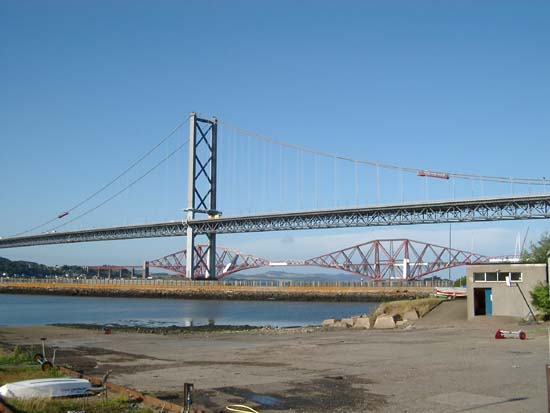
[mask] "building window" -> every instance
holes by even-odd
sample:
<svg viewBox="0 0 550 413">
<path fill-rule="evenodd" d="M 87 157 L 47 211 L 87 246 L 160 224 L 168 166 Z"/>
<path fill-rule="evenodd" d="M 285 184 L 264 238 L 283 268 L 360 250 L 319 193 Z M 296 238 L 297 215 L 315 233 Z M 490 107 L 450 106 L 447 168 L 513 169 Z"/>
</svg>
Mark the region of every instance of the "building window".
<svg viewBox="0 0 550 413">
<path fill-rule="evenodd" d="M 485 273 L 475 273 L 473 274 L 474 278 L 474 281 L 480 282 L 484 282 L 485 280 Z"/>
<path fill-rule="evenodd" d="M 492 282 L 497 281 L 497 273 L 495 272 L 488 272 L 486 273 L 485 274 L 487 283 L 488 282 Z"/>
<path fill-rule="evenodd" d="M 506 277 L 510 277 L 512 282 L 523 282 L 523 277 L 521 272 L 503 272 L 499 271 L 497 272 L 473 273 L 474 282 L 506 282 Z"/>
<path fill-rule="evenodd" d="M 513 272 L 512 274 L 511 272 L 511 281 L 516 281 L 521 282 L 522 280 L 522 273 L 517 272 Z"/>
</svg>

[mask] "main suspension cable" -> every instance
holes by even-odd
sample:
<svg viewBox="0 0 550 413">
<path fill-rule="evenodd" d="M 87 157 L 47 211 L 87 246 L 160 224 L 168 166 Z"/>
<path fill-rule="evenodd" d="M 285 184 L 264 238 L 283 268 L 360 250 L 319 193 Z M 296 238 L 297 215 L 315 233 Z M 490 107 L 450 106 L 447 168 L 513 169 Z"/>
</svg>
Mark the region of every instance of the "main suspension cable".
<svg viewBox="0 0 550 413">
<path fill-rule="evenodd" d="M 80 201 L 64 212 L 42 223 L 17 234 L 13 235 L 13 237 L 20 236 L 44 227 L 59 219 L 60 219 L 66 216 L 71 212 L 88 202 L 110 187 L 134 168 L 144 160 L 169 139 L 189 121 L 190 115 L 184 121 L 179 124 L 167 135 L 163 138 L 143 155 L 135 161 L 128 167 L 106 184 Z"/>
<path fill-rule="evenodd" d="M 183 148 L 186 146 L 189 141 L 187 140 L 175 149 L 151 168 L 143 174 L 114 194 L 105 200 L 72 219 L 68 221 L 54 227 L 49 230 L 50 231 L 56 230 L 69 224 L 93 212 L 107 203 L 116 198 L 139 182 L 151 173 Z"/>
<path fill-rule="evenodd" d="M 227 122 L 218 120 L 218 123 L 241 134 L 255 139 L 264 141 L 303 152 L 314 154 L 328 158 L 332 158 L 349 162 L 353 162 L 390 170 L 394 170 L 417 174 L 427 172 L 423 169 L 408 167 L 403 167 L 391 164 L 380 163 L 373 161 L 357 159 L 333 154 L 281 141 L 250 131 L 244 129 Z M 488 182 L 509 183 L 538 185 L 545 186 L 549 183 L 543 178 L 508 177 L 461 173 L 458 172 L 446 173 L 447 177 L 452 177 L 471 180 L 478 179 Z"/>
</svg>

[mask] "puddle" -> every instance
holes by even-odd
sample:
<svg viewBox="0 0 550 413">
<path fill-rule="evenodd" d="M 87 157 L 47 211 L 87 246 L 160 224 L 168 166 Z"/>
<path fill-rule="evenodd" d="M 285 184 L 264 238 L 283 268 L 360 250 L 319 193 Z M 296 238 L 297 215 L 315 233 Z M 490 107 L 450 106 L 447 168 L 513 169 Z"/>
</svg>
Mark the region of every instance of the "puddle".
<svg viewBox="0 0 550 413">
<path fill-rule="evenodd" d="M 250 402 L 260 407 L 252 406 L 258 410 L 267 409 L 271 411 L 290 411 L 304 413 L 330 413 L 348 411 L 368 412 L 373 411 L 382 411 L 387 403 L 386 396 L 370 392 L 368 386 L 373 381 L 360 377 L 334 375 L 308 381 L 300 382 L 294 381 L 285 383 L 286 390 L 279 392 L 270 391 L 270 385 L 257 385 L 252 388 L 222 387 L 202 392 L 201 398 L 206 408 L 214 408 L 225 403 L 238 404 L 246 404 Z"/>
<path fill-rule="evenodd" d="M 248 399 L 265 406 L 272 406 L 281 403 L 282 401 L 281 399 L 271 396 L 266 395 L 254 394 L 250 394 L 249 396 L 248 394 Z"/>
</svg>

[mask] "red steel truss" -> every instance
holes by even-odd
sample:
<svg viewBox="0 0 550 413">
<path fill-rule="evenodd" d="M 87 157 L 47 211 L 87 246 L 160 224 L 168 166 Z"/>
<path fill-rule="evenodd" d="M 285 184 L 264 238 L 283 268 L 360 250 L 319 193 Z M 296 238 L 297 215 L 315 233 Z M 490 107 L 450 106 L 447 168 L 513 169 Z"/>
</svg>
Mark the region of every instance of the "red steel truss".
<svg viewBox="0 0 550 413">
<path fill-rule="evenodd" d="M 415 280 L 435 272 L 462 265 L 489 262 L 489 257 L 474 253 L 407 239 L 386 239 L 382 240 L 375 240 L 306 260 L 304 265 L 336 269 L 352 273 L 365 278 L 375 280 L 390 279 Z"/>
<path fill-rule="evenodd" d="M 468 264 L 482 263 L 489 262 L 489 257 L 474 253 L 408 239 L 383 239 L 368 242 L 302 261 L 285 261 L 272 263 L 268 260 L 222 247 L 216 247 L 216 279 L 220 279 L 231 274 L 248 269 L 270 266 L 315 266 L 343 271 L 371 280 L 386 280 L 395 279 L 412 281 L 442 270 Z M 186 249 L 148 262 L 145 262 L 148 267 L 162 268 L 182 275 L 186 275 Z M 196 268 L 193 279 L 204 279 L 207 273 L 204 261 L 199 259 L 203 254 L 205 246 L 199 244 L 196 248 Z M 102 266 L 98 267 L 88 267 L 92 269 L 118 269 L 131 267 L 111 266 Z"/>
<path fill-rule="evenodd" d="M 244 254 L 240 252 L 221 247 L 216 247 L 216 274 L 218 279 L 222 278 L 230 274 L 247 269 L 269 266 L 269 261 L 262 258 Z M 183 250 L 148 262 L 148 267 L 163 268 L 175 272 L 182 275 L 186 275 L 186 250 Z M 198 256 L 202 256 L 203 249 L 208 247 L 205 245 L 195 245 L 196 252 L 195 256 L 196 266 L 194 279 L 202 279 L 206 277 L 207 269 L 203 261 L 205 260 L 199 260 Z"/>
</svg>

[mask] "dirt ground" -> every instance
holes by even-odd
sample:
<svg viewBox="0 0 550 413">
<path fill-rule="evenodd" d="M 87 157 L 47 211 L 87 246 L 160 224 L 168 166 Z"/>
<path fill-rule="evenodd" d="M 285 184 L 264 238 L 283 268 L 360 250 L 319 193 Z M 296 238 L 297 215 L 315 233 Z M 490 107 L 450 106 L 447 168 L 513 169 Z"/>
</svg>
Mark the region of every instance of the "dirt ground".
<svg viewBox="0 0 550 413">
<path fill-rule="evenodd" d="M 200 333 L 177 336 L 116 332 L 108 336 L 98 331 L 51 327 L 0 327 L 0 342 L 4 344 L 40 345 L 40 337 L 48 337 L 48 344 L 58 347 L 58 361 L 97 376 L 112 368 L 113 372 L 110 380 L 118 384 L 155 394 L 177 403 L 182 395 L 183 383 L 190 382 L 195 384 L 195 407 L 219 410 L 231 402 L 248 404 L 263 413 L 278 412 L 442 412 L 546 412 L 546 389 L 545 366 L 549 358 L 549 325 L 519 326 L 517 319 L 493 317 L 467 321 L 465 301 L 445 302 L 409 329 L 392 331 L 299 329 L 294 330 Z M 494 340 L 496 328 L 527 331 L 528 340 Z"/>
</svg>

